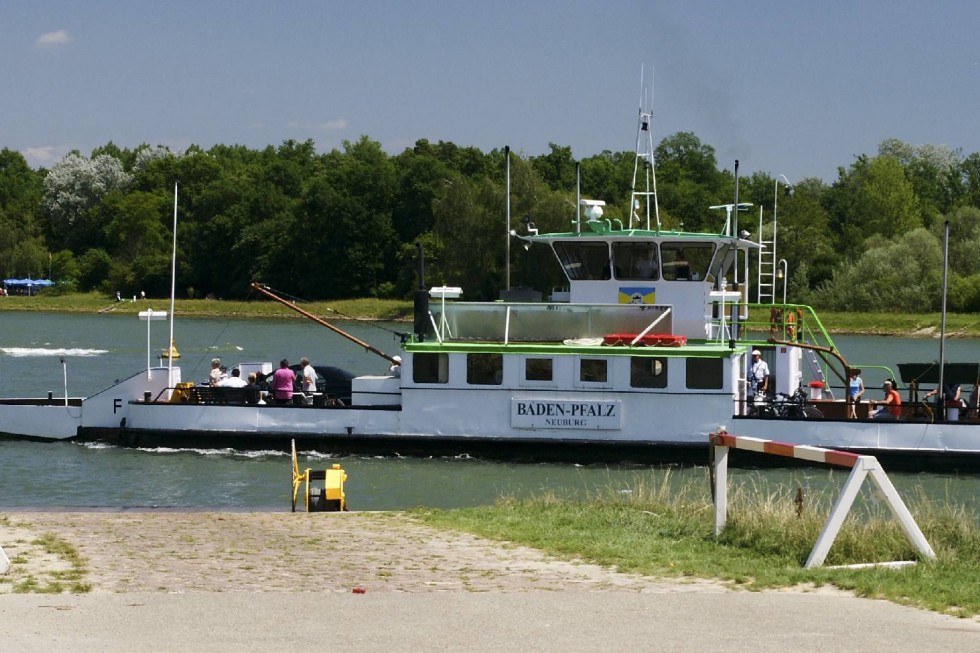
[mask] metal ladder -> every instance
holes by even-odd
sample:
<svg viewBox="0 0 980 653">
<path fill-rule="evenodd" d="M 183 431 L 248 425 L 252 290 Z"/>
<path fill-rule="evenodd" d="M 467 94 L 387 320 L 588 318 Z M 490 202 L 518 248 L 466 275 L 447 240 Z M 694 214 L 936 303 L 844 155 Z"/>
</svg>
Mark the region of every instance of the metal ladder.
<svg viewBox="0 0 980 653">
<path fill-rule="evenodd" d="M 813 379 L 824 383 L 824 389 L 827 396 L 831 399 L 835 399 L 833 392 L 830 386 L 827 382 L 821 362 L 815 350 L 809 349 L 803 349 L 803 353 L 804 357 L 807 362 L 811 375 Z"/>
<path fill-rule="evenodd" d="M 775 238 L 776 230 L 775 217 L 773 223 L 772 240 L 763 240 L 763 210 L 760 206 L 759 223 L 759 237 L 757 291 L 757 303 L 762 304 L 767 300 L 771 303 L 775 303 L 776 277 L 776 242 Z"/>
</svg>

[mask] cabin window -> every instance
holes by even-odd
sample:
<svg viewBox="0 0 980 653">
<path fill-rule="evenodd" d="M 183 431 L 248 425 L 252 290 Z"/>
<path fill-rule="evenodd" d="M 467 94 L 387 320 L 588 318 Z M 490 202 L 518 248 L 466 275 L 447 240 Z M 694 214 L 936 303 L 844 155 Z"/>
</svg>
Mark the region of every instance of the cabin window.
<svg viewBox="0 0 980 653">
<path fill-rule="evenodd" d="M 617 278 L 632 280 L 656 280 L 660 278 L 660 268 L 656 246 L 654 243 L 617 242 L 612 244 L 613 258 L 617 272 Z"/>
<path fill-rule="evenodd" d="M 525 361 L 525 381 L 549 382 L 553 380 L 553 359 L 549 358 L 527 358 Z"/>
<path fill-rule="evenodd" d="M 502 382 L 503 368 L 503 358 L 501 354 L 490 354 L 478 353 L 478 354 L 467 354 L 467 383 L 471 385 L 500 385 Z"/>
<path fill-rule="evenodd" d="M 714 243 L 678 242 L 666 242 L 661 244 L 662 275 L 665 280 L 679 280 L 702 281 L 707 279 L 708 269 L 714 254 L 715 247 Z"/>
<path fill-rule="evenodd" d="M 722 389 L 724 385 L 724 361 L 720 358 L 687 358 L 687 389 Z"/>
<path fill-rule="evenodd" d="M 667 359 L 663 358 L 637 357 L 631 357 L 631 386 L 638 388 L 667 388 Z"/>
<path fill-rule="evenodd" d="M 605 359 L 597 359 L 583 358 L 580 362 L 580 374 L 579 378 L 581 382 L 592 383 L 606 383 L 608 375 L 608 361 Z"/>
<path fill-rule="evenodd" d="M 567 275 L 570 280 L 610 280 L 610 259 L 608 245 L 604 242 L 555 242 L 554 250 Z"/>
<path fill-rule="evenodd" d="M 412 359 L 413 381 L 417 383 L 448 383 L 448 358 L 447 354 L 437 353 L 418 353 L 413 355 Z"/>
</svg>

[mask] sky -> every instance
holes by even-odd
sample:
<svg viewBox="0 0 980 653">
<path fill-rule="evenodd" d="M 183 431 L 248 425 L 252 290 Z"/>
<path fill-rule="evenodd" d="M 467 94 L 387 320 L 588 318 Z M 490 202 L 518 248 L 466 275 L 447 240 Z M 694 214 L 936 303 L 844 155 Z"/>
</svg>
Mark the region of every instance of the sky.
<svg viewBox="0 0 980 653">
<path fill-rule="evenodd" d="M 961 1 L 803 1 L 519 0 L 284 1 L 2 0 L 0 10 L 0 147 L 21 151 L 33 167 L 50 167 L 73 149 L 86 154 L 110 141 L 130 149 L 144 143 L 184 150 L 190 145 L 239 144 L 254 148 L 312 139 L 323 153 L 366 135 L 396 155 L 422 138 L 490 150 L 507 146 L 526 157 L 548 153 L 550 143 L 571 147 L 575 158 L 635 148 L 642 73 L 652 92 L 654 141 L 684 130 L 715 149 L 719 167 L 731 170 L 738 158 L 743 176 L 759 170 L 794 181 L 813 176 L 830 182 L 860 154 L 875 154 L 881 141 L 893 137 L 914 145 L 946 145 L 967 155 L 980 150 L 980 3 Z"/>
</svg>

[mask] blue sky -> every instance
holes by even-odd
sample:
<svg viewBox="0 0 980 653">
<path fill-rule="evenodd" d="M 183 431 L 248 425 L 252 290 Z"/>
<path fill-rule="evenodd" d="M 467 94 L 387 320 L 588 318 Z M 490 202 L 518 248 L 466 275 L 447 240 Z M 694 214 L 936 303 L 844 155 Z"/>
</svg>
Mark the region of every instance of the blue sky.
<svg viewBox="0 0 980 653">
<path fill-rule="evenodd" d="M 366 134 L 394 155 L 423 137 L 489 150 L 507 145 L 526 156 L 546 153 L 550 142 L 571 146 L 576 157 L 634 148 L 641 65 L 655 66 L 654 139 L 689 130 L 716 149 L 720 166 L 730 169 L 738 157 L 743 174 L 759 170 L 794 180 L 814 176 L 830 181 L 860 153 L 873 153 L 885 137 L 980 152 L 980 3 L 943 1 L 687 2 L 612 0 L 453 2 L 449 1 L 347 2 L 300 0 L 275 2 L 98 0 L 76 1 L 4 0 L 0 7 L 0 146 L 22 151 L 33 166 L 50 166 L 73 148 L 86 153 L 111 140 L 124 148 L 146 143 L 180 148 L 238 143 L 257 148 L 291 139 L 313 139 L 323 152 Z"/>
</svg>

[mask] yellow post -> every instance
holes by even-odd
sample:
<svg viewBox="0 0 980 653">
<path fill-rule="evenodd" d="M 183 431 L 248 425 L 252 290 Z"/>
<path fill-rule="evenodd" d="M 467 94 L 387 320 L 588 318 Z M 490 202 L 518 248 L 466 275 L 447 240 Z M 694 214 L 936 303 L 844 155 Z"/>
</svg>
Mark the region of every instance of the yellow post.
<svg viewBox="0 0 980 653">
<path fill-rule="evenodd" d="M 344 489 L 344 483 L 348 477 L 339 464 L 333 464 L 331 469 L 326 470 L 324 493 L 327 501 L 339 501 L 339 511 L 346 511 L 346 499 Z"/>
</svg>

